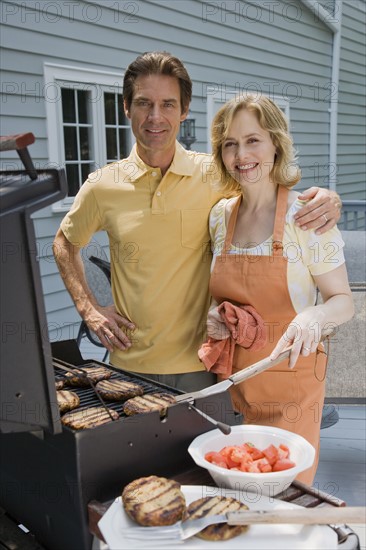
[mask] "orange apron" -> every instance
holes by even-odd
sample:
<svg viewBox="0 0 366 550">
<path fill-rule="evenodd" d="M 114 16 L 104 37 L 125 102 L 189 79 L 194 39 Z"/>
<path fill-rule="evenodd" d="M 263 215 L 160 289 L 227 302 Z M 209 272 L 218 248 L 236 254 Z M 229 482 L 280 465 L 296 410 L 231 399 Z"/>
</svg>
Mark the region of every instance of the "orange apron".
<svg viewBox="0 0 366 550">
<path fill-rule="evenodd" d="M 236 345 L 233 364 L 233 374 L 269 355 L 289 324 L 297 314 L 293 306 L 289 292 L 287 280 L 287 259 L 283 255 L 283 238 L 288 197 L 288 189 L 279 185 L 278 192 L 273 237 L 272 255 L 266 256 L 262 255 L 256 256 L 229 253 L 241 199 L 241 195 L 235 204 L 229 219 L 224 247 L 221 255 L 217 256 L 210 281 L 210 293 L 219 304 L 225 300 L 238 304 L 248 304 L 255 307 L 264 320 L 268 338 L 266 346 L 259 351 L 252 352 Z M 320 427 L 325 390 L 326 356 L 323 346 L 319 344 L 317 352 L 307 357 L 300 356 L 293 370 L 288 369 L 288 360 L 230 389 L 234 409 L 244 415 L 244 423 L 257 424 L 279 427 L 301 435 L 309 441 L 316 449 L 316 457 L 313 467 L 298 475 L 297 479 L 309 484 L 313 482 L 319 457 Z"/>
</svg>

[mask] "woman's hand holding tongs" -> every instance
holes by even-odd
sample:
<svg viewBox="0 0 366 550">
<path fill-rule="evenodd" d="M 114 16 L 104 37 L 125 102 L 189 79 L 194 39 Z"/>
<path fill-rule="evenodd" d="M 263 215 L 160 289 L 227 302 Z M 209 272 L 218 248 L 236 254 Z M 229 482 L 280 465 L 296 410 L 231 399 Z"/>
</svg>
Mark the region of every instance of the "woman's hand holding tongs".
<svg viewBox="0 0 366 550">
<path fill-rule="evenodd" d="M 288 327 L 283 335 L 280 339 L 270 355 L 271 360 L 275 360 L 281 352 L 287 348 L 291 348 L 288 368 L 292 369 L 295 365 L 298 359 L 299 355 L 307 356 L 316 351 L 319 343 L 326 335 L 324 332 L 325 316 L 321 310 L 317 306 L 308 308 L 295 317 Z M 330 329 L 328 335 L 333 331 Z"/>
</svg>

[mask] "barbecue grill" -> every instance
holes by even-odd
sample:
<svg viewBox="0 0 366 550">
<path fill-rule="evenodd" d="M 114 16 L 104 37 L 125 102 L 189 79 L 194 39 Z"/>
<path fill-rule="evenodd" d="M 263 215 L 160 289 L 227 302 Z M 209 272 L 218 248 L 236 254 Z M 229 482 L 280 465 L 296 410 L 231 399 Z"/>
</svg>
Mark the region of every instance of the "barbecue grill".
<svg viewBox="0 0 366 550">
<path fill-rule="evenodd" d="M 180 391 L 95 361 L 83 360 L 75 340 L 50 343 L 49 339 L 31 213 L 60 199 L 66 194 L 66 183 L 63 171 L 51 170 L 38 171 L 36 177 L 25 170 L 1 172 L 1 211 L 0 215 L 2 255 L 1 297 L 2 311 L 1 388 L 0 441 L 0 505 L 34 534 L 39 542 L 51 550 L 87 550 L 91 548 L 92 538 L 88 528 L 87 505 L 92 500 L 107 501 L 120 492 L 125 484 L 138 477 L 151 474 L 172 476 L 192 467 L 193 463 L 187 452 L 188 445 L 198 435 L 213 428 L 211 423 L 185 403 L 173 404 L 162 414 L 155 412 L 126 417 L 119 402 L 108 402 L 107 406 L 119 412 L 119 419 L 95 428 L 76 431 L 62 426 L 56 397 L 55 381 L 64 377 L 67 370 L 78 366 L 85 370 L 94 366 L 103 366 L 112 370 L 112 377 L 139 383 L 145 392 L 162 391 L 177 395 Z M 232 424 L 234 417 L 228 392 L 196 401 L 195 406 L 216 420 Z M 71 389 L 79 395 L 81 406 L 102 406 L 92 386 Z"/>
</svg>

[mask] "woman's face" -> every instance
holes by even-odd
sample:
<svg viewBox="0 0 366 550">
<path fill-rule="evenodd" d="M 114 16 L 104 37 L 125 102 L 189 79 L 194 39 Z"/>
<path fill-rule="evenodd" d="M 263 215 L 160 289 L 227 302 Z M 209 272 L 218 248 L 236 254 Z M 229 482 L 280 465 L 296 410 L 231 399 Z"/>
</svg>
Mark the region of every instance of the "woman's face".
<svg viewBox="0 0 366 550">
<path fill-rule="evenodd" d="M 241 109 L 236 114 L 229 129 L 228 134 L 222 145 L 222 159 L 225 166 L 232 177 L 242 186 L 247 187 L 251 185 L 269 183 L 275 157 L 276 149 L 272 142 L 269 132 L 262 129 L 258 122 L 256 114 L 245 109 Z"/>
</svg>

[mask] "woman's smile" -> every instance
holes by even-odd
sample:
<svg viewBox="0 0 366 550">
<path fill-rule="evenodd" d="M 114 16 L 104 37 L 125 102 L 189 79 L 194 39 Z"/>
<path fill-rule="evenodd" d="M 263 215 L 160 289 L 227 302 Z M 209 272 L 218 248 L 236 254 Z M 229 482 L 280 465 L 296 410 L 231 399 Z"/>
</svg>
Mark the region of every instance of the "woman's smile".
<svg viewBox="0 0 366 550">
<path fill-rule="evenodd" d="M 246 109 L 242 109 L 237 112 L 233 119 L 228 131 L 228 136 L 224 141 L 222 147 L 222 159 L 225 166 L 235 180 L 242 185 L 255 182 L 262 183 L 266 183 L 270 181 L 270 174 L 272 170 L 274 162 L 276 150 L 268 131 L 262 129 L 254 113 Z"/>
</svg>

